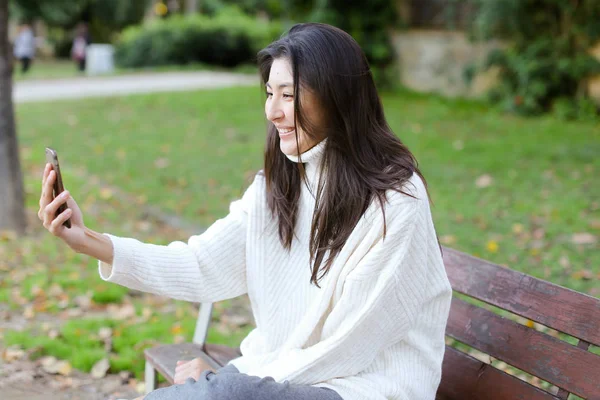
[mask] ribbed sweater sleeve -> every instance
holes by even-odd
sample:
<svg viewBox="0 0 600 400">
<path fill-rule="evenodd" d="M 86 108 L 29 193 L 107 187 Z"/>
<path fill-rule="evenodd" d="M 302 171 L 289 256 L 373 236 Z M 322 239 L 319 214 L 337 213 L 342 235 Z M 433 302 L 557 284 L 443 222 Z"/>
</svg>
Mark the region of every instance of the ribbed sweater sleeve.
<svg viewBox="0 0 600 400">
<path fill-rule="evenodd" d="M 279 354 L 277 359 L 259 370 L 249 372 L 261 376 L 272 376 L 278 381 L 288 380 L 297 384 L 314 384 L 336 378 L 353 376 L 364 370 L 382 350 L 404 339 L 414 324 L 422 309 L 431 302 L 439 302 L 439 295 L 449 296 L 443 265 L 437 270 L 426 270 L 428 253 L 426 246 L 428 206 L 423 204 L 428 198 L 416 199 L 403 195 L 400 200 L 386 206 L 387 234 L 378 241 L 345 279 L 342 293 L 325 322 L 321 335 L 321 341 L 311 347 L 286 349 Z M 443 308 L 448 301 L 441 301 Z M 442 308 L 440 312 L 448 312 Z"/>
<path fill-rule="evenodd" d="M 256 183 L 252 183 L 242 198 L 231 203 L 229 214 L 212 225 L 202 234 L 190 237 L 187 243 L 175 241 L 165 246 L 143 243 L 133 238 L 124 238 L 106 234 L 112 241 L 114 252 L 113 265 L 99 261 L 99 271 L 102 279 L 134 289 L 192 302 L 213 302 L 238 296 L 247 292 L 246 271 L 246 239 L 248 219 L 248 212 L 255 197 Z"/>
</svg>

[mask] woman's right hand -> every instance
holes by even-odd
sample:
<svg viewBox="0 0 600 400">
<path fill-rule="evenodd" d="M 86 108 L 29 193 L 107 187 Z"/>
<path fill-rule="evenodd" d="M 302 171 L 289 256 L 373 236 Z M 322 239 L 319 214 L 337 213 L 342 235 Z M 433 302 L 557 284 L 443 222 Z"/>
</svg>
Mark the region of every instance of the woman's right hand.
<svg viewBox="0 0 600 400">
<path fill-rule="evenodd" d="M 44 227 L 50 232 L 61 239 L 75 251 L 81 251 L 85 238 L 83 218 L 81 211 L 75 201 L 66 190 L 60 195 L 53 199 L 53 186 L 56 178 L 56 174 L 53 170 L 51 164 L 47 163 L 45 167 L 42 182 L 42 190 L 39 203 L 40 207 L 38 214 L 39 219 L 43 222 Z M 66 202 L 68 207 L 64 212 L 57 216 L 56 213 L 59 206 Z M 68 219 L 72 220 L 70 229 L 62 224 Z"/>
</svg>

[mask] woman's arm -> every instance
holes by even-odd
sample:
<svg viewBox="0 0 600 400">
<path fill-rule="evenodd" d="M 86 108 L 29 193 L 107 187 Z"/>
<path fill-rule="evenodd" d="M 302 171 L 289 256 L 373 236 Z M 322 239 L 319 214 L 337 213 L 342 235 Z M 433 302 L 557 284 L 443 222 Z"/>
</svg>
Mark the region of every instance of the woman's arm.
<svg viewBox="0 0 600 400">
<path fill-rule="evenodd" d="M 120 237 L 109 234 L 103 234 L 112 242 L 113 250 L 112 263 L 100 261 L 99 272 L 102 279 L 133 289 L 192 302 L 213 302 L 242 295 L 247 292 L 246 273 L 247 204 L 249 200 L 245 194 L 244 199 L 231 203 L 229 214 L 212 225 L 202 234 L 192 236 L 186 241 L 175 241 L 165 245 L 158 245 L 142 242 L 133 238 Z"/>
<path fill-rule="evenodd" d="M 113 264 L 113 246 L 111 241 L 108 237 L 90 229 L 85 226 L 84 231 L 85 237 L 80 249 L 76 249 L 80 253 L 85 254 L 95 258 L 105 263 L 109 264 Z"/>
<path fill-rule="evenodd" d="M 229 215 L 217 221 L 202 234 L 190 237 L 187 243 L 176 241 L 166 246 L 160 246 L 141 242 L 132 238 L 123 238 L 96 232 L 84 226 L 82 212 L 67 190 L 54 199 L 52 185 L 57 176 L 48 163 L 44 171 L 38 216 L 43 221 L 44 227 L 67 244 L 71 249 L 98 259 L 100 276 L 104 279 L 134 289 L 158 294 L 173 298 L 196 302 L 212 302 L 241 295 L 247 291 L 245 268 L 247 218 L 259 184 L 256 180 L 248 189 L 241 200 L 231 203 Z M 67 210 L 56 216 L 57 208 L 66 202 L 68 206 Z M 71 219 L 71 228 L 67 228 L 63 224 L 67 219 Z"/>
</svg>

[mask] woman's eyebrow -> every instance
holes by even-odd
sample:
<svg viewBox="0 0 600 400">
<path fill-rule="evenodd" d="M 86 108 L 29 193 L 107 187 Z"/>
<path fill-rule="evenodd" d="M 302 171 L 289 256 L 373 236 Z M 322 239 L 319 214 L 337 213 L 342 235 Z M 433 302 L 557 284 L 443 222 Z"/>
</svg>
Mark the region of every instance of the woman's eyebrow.
<svg viewBox="0 0 600 400">
<path fill-rule="evenodd" d="M 289 82 L 285 82 L 278 85 L 278 88 L 282 88 L 291 87 L 293 86 L 293 84 Z M 265 85 L 266 87 L 271 88 L 271 86 L 269 82 L 268 81 Z"/>
</svg>

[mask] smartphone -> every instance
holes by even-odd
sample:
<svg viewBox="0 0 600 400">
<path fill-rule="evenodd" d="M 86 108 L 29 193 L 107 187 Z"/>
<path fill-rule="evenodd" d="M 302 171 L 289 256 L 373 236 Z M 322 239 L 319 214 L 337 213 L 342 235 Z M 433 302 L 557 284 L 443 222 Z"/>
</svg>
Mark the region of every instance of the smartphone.
<svg viewBox="0 0 600 400">
<path fill-rule="evenodd" d="M 46 147 L 45 151 L 46 157 L 46 161 L 52 165 L 52 167 L 56 174 L 56 179 L 54 183 L 53 192 L 53 197 L 55 198 L 64 191 L 64 187 L 60 170 L 57 153 L 53 148 Z M 65 202 L 58 209 L 56 215 L 57 216 L 63 212 L 68 208 Z M 62 224 L 70 229 L 71 227 L 71 222 L 69 218 Z"/>
</svg>

